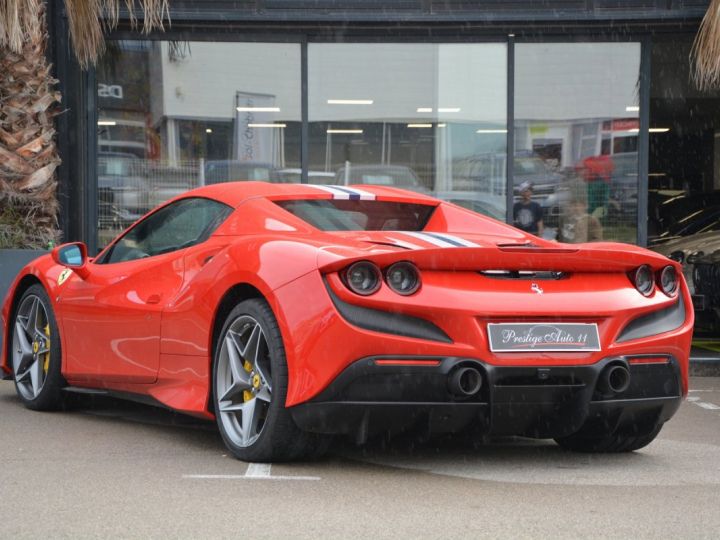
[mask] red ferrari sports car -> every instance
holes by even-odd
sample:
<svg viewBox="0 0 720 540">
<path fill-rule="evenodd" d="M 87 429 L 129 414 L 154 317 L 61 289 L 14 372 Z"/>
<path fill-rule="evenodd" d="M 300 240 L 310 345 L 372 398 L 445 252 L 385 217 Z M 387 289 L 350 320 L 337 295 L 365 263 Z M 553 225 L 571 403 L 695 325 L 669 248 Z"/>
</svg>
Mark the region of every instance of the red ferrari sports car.
<svg viewBox="0 0 720 540">
<path fill-rule="evenodd" d="M 250 461 L 292 460 L 322 448 L 330 434 L 348 434 L 361 441 L 377 433 L 418 429 L 431 434 L 472 429 L 477 433 L 553 438 L 563 447 L 579 451 L 632 451 L 650 443 L 686 396 L 693 310 L 678 263 L 639 247 L 609 243 L 566 245 L 544 240 L 455 205 L 415 193 L 387 187 L 298 185 L 239 182 L 202 187 L 172 199 L 142 218 L 92 259 L 81 242 L 62 245 L 26 266 L 12 285 L 2 310 L 5 349 L 0 360 L 3 375 L 14 380 L 20 400 L 32 410 L 58 409 L 66 392 L 99 392 L 150 401 L 178 411 L 215 420 L 226 444 L 236 457 Z"/>
</svg>

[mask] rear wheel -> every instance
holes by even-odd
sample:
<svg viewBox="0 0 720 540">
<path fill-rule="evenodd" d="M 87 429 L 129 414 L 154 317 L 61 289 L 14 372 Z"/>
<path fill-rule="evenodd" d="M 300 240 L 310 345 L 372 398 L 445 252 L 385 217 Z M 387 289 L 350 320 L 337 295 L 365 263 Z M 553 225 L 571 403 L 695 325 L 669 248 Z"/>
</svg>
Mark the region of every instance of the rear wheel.
<svg viewBox="0 0 720 540">
<path fill-rule="evenodd" d="M 316 453 L 324 445 L 318 437 L 300 430 L 295 424 L 284 404 L 287 395 L 288 375 L 283 342 L 275 317 L 267 303 L 259 299 L 249 299 L 238 304 L 227 317 L 216 346 L 213 374 L 213 397 L 218 427 L 226 445 L 236 458 L 246 461 L 267 462 L 293 460 Z"/>
<path fill-rule="evenodd" d="M 12 365 L 16 391 L 24 405 L 33 410 L 55 410 L 62 407 L 62 388 L 65 383 L 61 374 L 61 353 L 59 332 L 49 298 L 43 287 L 38 284 L 28 288 L 20 299 L 14 319 L 11 349 Z"/>
<path fill-rule="evenodd" d="M 636 435 L 623 433 L 617 433 L 609 436 L 593 437 L 584 435 L 576 434 L 561 438 L 556 438 L 555 441 L 564 449 L 577 452 L 590 453 L 613 453 L 630 452 L 643 448 L 652 442 L 657 436 L 661 430 L 663 424 L 658 424 L 648 433 L 640 434 Z"/>
</svg>

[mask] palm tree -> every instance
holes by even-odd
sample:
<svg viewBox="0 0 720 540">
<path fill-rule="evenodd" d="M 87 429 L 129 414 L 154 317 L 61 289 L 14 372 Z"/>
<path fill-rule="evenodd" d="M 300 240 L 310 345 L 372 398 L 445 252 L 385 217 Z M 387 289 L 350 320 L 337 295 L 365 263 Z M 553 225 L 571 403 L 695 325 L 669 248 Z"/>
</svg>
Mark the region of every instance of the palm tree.
<svg viewBox="0 0 720 540">
<path fill-rule="evenodd" d="M 56 169 L 60 163 L 55 140 L 54 117 L 59 114 L 61 97 L 45 53 L 47 31 L 44 0 L 0 0 L 0 248 L 13 247 L 38 248 L 57 242 L 59 235 L 57 220 L 58 207 Z M 65 0 L 73 51 L 82 67 L 94 64 L 104 48 L 104 31 L 118 25 L 120 0 Z M 148 32 L 156 28 L 162 29 L 164 19 L 169 17 L 168 0 L 140 0 L 143 15 L 143 31 Z M 136 23 L 133 0 L 125 0 L 132 24 Z"/>
<path fill-rule="evenodd" d="M 693 62 L 693 77 L 699 89 L 703 90 L 717 87 L 720 83 L 720 0 L 712 0 L 702 21 L 691 52 L 691 58 Z"/>
</svg>

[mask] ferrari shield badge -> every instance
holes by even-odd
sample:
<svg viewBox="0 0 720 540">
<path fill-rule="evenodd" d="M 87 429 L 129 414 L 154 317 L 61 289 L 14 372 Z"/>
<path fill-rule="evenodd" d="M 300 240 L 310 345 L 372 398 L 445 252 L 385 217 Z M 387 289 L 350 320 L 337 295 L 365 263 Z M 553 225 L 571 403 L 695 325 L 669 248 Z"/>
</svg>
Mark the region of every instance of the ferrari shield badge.
<svg viewBox="0 0 720 540">
<path fill-rule="evenodd" d="M 60 273 L 58 277 L 57 282 L 58 285 L 62 285 L 71 275 L 72 274 L 72 270 L 68 268 L 66 268 Z"/>
</svg>

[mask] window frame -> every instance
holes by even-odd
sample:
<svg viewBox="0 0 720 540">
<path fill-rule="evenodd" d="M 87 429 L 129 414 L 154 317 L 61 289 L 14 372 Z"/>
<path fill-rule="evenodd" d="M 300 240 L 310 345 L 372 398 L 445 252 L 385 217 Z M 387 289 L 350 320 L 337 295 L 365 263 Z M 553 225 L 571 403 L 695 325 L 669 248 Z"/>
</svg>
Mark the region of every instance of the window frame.
<svg viewBox="0 0 720 540">
<path fill-rule="evenodd" d="M 138 228 L 161 213 L 178 205 L 190 201 L 203 200 L 212 202 L 227 209 L 226 215 L 217 221 L 214 227 L 210 228 L 211 223 L 208 223 L 203 231 L 202 235 L 198 237 L 194 243 L 186 245 L 182 244 L 174 249 L 154 254 L 150 254 L 142 259 L 148 259 L 175 252 L 204 243 L 209 239 L 212 235 L 229 217 L 235 210 L 232 206 L 212 198 L 199 196 L 189 196 L 176 199 L 158 207 L 149 214 L 139 220 L 112 241 L 98 256 L 93 262 L 96 264 L 109 265 L 140 260 L 140 258 L 129 259 L 120 261 L 111 261 L 114 250 L 122 240 Z"/>
</svg>

